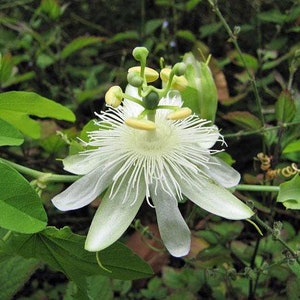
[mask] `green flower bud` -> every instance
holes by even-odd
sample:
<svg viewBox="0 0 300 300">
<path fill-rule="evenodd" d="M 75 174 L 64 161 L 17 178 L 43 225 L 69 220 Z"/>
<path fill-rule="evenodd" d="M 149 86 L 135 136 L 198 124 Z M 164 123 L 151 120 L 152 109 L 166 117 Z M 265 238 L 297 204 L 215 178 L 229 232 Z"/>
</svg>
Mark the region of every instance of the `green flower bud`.
<svg viewBox="0 0 300 300">
<path fill-rule="evenodd" d="M 142 47 L 137 47 L 133 50 L 132 54 L 134 58 L 138 61 L 146 61 L 147 55 L 148 57 L 149 51 L 146 49 L 148 48 Z"/>
<path fill-rule="evenodd" d="M 178 76 L 181 76 L 185 74 L 186 68 L 186 64 L 182 62 L 178 63 L 176 63 L 173 68 L 174 74 Z"/>
<path fill-rule="evenodd" d="M 158 104 L 160 99 L 158 93 L 154 91 L 151 91 L 144 99 L 145 104 L 145 108 L 151 110 L 156 108 Z"/>
<path fill-rule="evenodd" d="M 143 79 L 139 74 L 138 72 L 129 72 L 127 75 L 127 80 L 129 84 L 133 86 L 138 88 L 139 87 L 143 84 Z"/>
<path fill-rule="evenodd" d="M 200 116 L 201 118 L 209 120 L 214 121 L 216 113 L 218 101 L 218 94 L 216 86 L 210 69 L 207 63 L 201 62 L 196 59 L 193 54 L 188 53 L 184 56 L 184 60 L 187 66 L 185 76 L 188 82 L 188 86 L 192 88 L 195 92 L 191 98 L 190 92 L 183 96 L 184 104 L 192 109 L 194 113 Z"/>
</svg>

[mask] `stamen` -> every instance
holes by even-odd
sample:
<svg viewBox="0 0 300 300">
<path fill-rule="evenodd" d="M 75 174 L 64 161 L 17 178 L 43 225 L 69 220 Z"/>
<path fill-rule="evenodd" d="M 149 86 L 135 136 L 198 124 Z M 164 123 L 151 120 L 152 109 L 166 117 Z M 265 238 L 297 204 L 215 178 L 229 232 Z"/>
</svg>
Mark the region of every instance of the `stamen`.
<svg viewBox="0 0 300 300">
<path fill-rule="evenodd" d="M 192 114 L 192 110 L 191 109 L 187 107 L 182 107 L 184 108 L 179 108 L 179 109 L 167 115 L 167 119 L 170 120 L 177 120 L 186 118 Z"/>
<path fill-rule="evenodd" d="M 133 128 L 143 130 L 151 131 L 156 129 L 156 126 L 154 122 L 147 120 L 141 119 L 143 120 L 133 118 L 129 118 L 125 120 L 125 124 Z"/>
<path fill-rule="evenodd" d="M 148 83 L 156 81 L 159 77 L 159 76 L 158 72 L 151 68 L 147 67 L 145 67 L 144 71 L 144 75 Z M 139 74 L 140 76 L 141 72 L 141 68 L 140 66 L 136 66 L 128 69 L 128 72 L 135 72 Z"/>
</svg>

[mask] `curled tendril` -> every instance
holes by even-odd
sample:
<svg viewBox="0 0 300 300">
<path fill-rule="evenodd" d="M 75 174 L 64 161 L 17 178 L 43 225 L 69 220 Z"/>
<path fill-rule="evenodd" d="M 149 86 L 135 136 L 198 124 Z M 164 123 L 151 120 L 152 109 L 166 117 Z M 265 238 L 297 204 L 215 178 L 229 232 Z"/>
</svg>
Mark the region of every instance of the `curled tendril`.
<svg viewBox="0 0 300 300">
<path fill-rule="evenodd" d="M 271 163 L 272 157 L 267 155 L 263 153 L 259 153 L 258 152 L 257 157 L 261 164 L 260 168 L 262 169 L 260 170 L 266 171 L 271 168 Z"/>
<path fill-rule="evenodd" d="M 272 156 L 269 156 L 263 153 L 257 153 L 257 158 L 260 162 L 261 163 L 260 168 L 262 170 L 266 173 L 266 177 L 268 180 L 272 180 L 279 176 L 283 177 L 288 178 L 300 172 L 300 168 L 299 170 L 297 164 L 293 163 L 292 164 L 282 168 L 272 169 L 271 166 Z"/>
</svg>

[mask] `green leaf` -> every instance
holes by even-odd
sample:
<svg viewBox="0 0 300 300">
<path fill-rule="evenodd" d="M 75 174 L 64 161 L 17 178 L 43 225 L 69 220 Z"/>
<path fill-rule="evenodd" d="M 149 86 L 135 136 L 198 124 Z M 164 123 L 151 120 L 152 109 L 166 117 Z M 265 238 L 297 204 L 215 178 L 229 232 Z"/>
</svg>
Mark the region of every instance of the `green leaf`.
<svg viewBox="0 0 300 300">
<path fill-rule="evenodd" d="M 101 275 L 96 275 L 98 276 L 91 276 L 87 278 L 88 289 L 88 293 L 91 298 L 91 299 L 112 300 L 114 299 L 114 293 L 112 288 L 111 281 L 108 277 L 105 277 Z"/>
<path fill-rule="evenodd" d="M 199 258 L 195 264 L 196 267 L 201 268 L 210 268 L 214 266 L 223 264 L 224 263 L 230 263 L 232 260 L 230 253 L 230 251 L 226 248 L 219 244 L 218 245 L 211 247 L 208 248 L 201 251 L 201 254 Z"/>
<path fill-rule="evenodd" d="M 59 2 L 55 0 L 42 0 L 40 6 L 41 11 L 48 14 L 51 19 L 55 20 L 61 15 L 62 11 L 62 10 L 59 5 Z"/>
<path fill-rule="evenodd" d="M 36 75 L 34 71 L 29 71 L 31 72 L 27 72 L 20 75 L 15 75 L 11 77 L 6 81 L 2 85 L 3 88 L 9 87 L 9 86 L 17 84 L 31 79 L 35 77 Z"/>
<path fill-rule="evenodd" d="M 185 8 L 188 12 L 194 9 L 202 0 L 190 0 L 186 2 L 185 7 Z"/>
<path fill-rule="evenodd" d="M 291 269 L 293 273 L 298 277 L 296 278 L 300 278 L 300 264 L 296 261 L 292 263 L 288 263 L 289 268 Z"/>
<path fill-rule="evenodd" d="M 286 22 L 287 20 L 288 19 L 286 14 L 281 13 L 278 9 L 274 9 L 264 12 L 262 12 L 257 15 L 258 19 L 264 22 L 269 22 L 278 24 L 282 24 Z"/>
<path fill-rule="evenodd" d="M 221 29 L 222 27 L 222 23 L 220 22 L 213 22 L 215 23 L 210 23 L 206 25 L 202 25 L 200 28 L 201 38 L 206 38 L 204 37 L 210 36 Z"/>
<path fill-rule="evenodd" d="M 33 138 L 40 138 L 40 126 L 38 122 L 30 118 L 30 114 L 42 118 L 48 117 L 67 121 L 74 122 L 75 116 L 71 110 L 53 101 L 32 92 L 25 92 L 11 91 L 11 92 L 0 93 L 0 117 L 18 129 L 23 133 Z"/>
<path fill-rule="evenodd" d="M 12 75 L 14 64 L 12 57 L 9 53 L 7 53 L 1 57 L 0 74 L 0 83 L 2 87 L 3 85 Z"/>
<path fill-rule="evenodd" d="M 233 240 L 239 236 L 244 227 L 243 223 L 240 221 L 231 222 L 227 222 L 223 221 L 225 222 L 215 223 L 209 223 L 209 229 L 210 229 L 214 232 L 215 232 L 219 235 L 219 239 L 222 240 L 226 241 L 227 240 Z"/>
<path fill-rule="evenodd" d="M 144 299 L 164 299 L 167 297 L 168 293 L 168 292 L 167 288 L 163 286 L 162 279 L 158 277 L 153 277 L 148 283 L 147 289 L 144 289 L 140 290 L 141 294 L 146 298 Z"/>
<path fill-rule="evenodd" d="M 229 121 L 247 130 L 255 130 L 261 128 L 262 125 L 260 121 L 257 117 L 250 113 L 246 111 L 233 111 L 235 112 L 230 112 L 224 115 L 223 116 L 224 119 Z"/>
<path fill-rule="evenodd" d="M 241 260 L 245 262 L 250 263 L 253 256 L 253 252 L 254 252 L 253 246 L 249 245 L 248 244 L 238 240 L 233 240 L 230 244 L 230 248 L 233 254 Z"/>
<path fill-rule="evenodd" d="M 228 165 L 232 166 L 235 162 L 235 161 L 230 154 L 224 151 L 217 153 L 216 156 L 217 157 L 221 159 L 227 163 Z"/>
<path fill-rule="evenodd" d="M 299 269 L 298 271 L 298 278 L 293 277 L 289 279 L 286 283 L 286 291 L 287 291 L 286 295 L 286 299 L 293 300 L 299 300 L 300 298 L 300 292 L 299 277 Z M 299 266 L 300 267 L 298 263 L 298 270 L 299 268 L 300 270 Z M 297 264 L 296 262 L 295 264 Z"/>
<path fill-rule="evenodd" d="M 0 226 L 6 229 L 22 233 L 34 233 L 43 230 L 47 224 L 47 216 L 42 204 L 41 200 L 29 183 L 19 173 L 9 166 L 4 163 L 0 162 L 0 174 L 1 178 L 0 183 L 0 189 L 1 193 L 0 198 Z"/>
<path fill-rule="evenodd" d="M 176 36 L 183 39 L 187 40 L 191 42 L 195 42 L 196 41 L 196 37 L 195 36 L 191 31 L 187 30 L 179 30 L 176 32 Z"/>
<path fill-rule="evenodd" d="M 294 117 L 296 112 L 296 108 L 295 103 L 292 97 L 292 96 L 288 90 L 283 90 L 285 91 L 282 91 L 277 100 L 275 104 L 275 114 L 277 121 L 278 121 L 283 123 L 292 121 Z"/>
<path fill-rule="evenodd" d="M 42 69 L 44 69 L 51 65 L 55 62 L 55 58 L 43 53 L 42 53 L 38 55 L 36 61 L 37 66 L 41 68 Z"/>
<path fill-rule="evenodd" d="M 22 287 L 38 267 L 40 262 L 35 259 L 25 259 L 20 256 L 13 256 L 0 263 L 1 276 L 0 277 L 0 287 L 1 285 L 0 294 L 0 300 L 8 300 L 12 299 L 14 294 Z"/>
<path fill-rule="evenodd" d="M 14 127 L 5 121 L 1 119 L 0 120 L 0 146 L 17 146 L 21 145 L 24 141 L 24 139 L 21 133 Z"/>
<path fill-rule="evenodd" d="M 99 125 L 96 124 L 97 119 L 92 119 L 86 124 L 85 124 L 80 133 L 79 138 L 84 141 L 88 141 L 89 138 L 88 135 L 89 132 L 99 130 Z"/>
<path fill-rule="evenodd" d="M 85 276 L 102 275 L 114 278 L 130 280 L 147 277 L 152 275 L 152 270 L 144 261 L 130 251 L 127 247 L 122 244 L 117 242 L 108 248 L 100 252 L 99 256 L 102 264 L 110 273 L 99 267 L 97 263 L 95 253 L 84 250 L 85 237 L 72 233 L 68 226 L 59 230 L 53 227 L 48 227 L 43 231 L 37 234 L 13 236 L 8 243 L 9 248 L 8 251 L 16 250 L 17 254 L 21 255 L 27 258 L 35 257 L 48 264 L 53 268 L 66 274 L 67 277 L 75 282 L 80 289 L 86 289 L 86 285 Z"/>
<path fill-rule="evenodd" d="M 287 209 L 300 209 L 300 175 L 297 174 L 294 178 L 288 181 L 281 184 L 280 185 L 280 189 L 277 198 L 277 202 L 279 202 L 283 204 Z"/>
<path fill-rule="evenodd" d="M 200 269 L 183 269 L 177 270 L 173 268 L 167 267 L 166 266 L 163 270 L 163 281 L 167 287 L 174 289 L 183 290 L 187 290 L 191 292 L 196 293 L 200 290 L 202 286 L 205 282 L 205 271 Z M 191 299 L 189 298 L 181 298 L 184 299 Z M 159 287 L 156 288 L 159 289 Z"/>
<path fill-rule="evenodd" d="M 152 19 L 148 21 L 147 21 L 145 25 L 145 33 L 146 35 L 150 35 L 150 34 L 154 33 L 154 31 L 162 25 L 163 21 L 163 19 Z"/>
<path fill-rule="evenodd" d="M 288 144 L 283 150 L 283 152 L 284 154 L 294 152 L 300 152 L 300 140 L 295 140 L 297 141 L 294 141 Z"/>
<path fill-rule="evenodd" d="M 114 294 L 115 288 L 114 290 L 112 289 L 116 287 L 114 286 L 113 286 L 110 278 L 100 275 L 93 275 L 95 276 L 90 276 L 86 278 L 87 282 L 87 289 L 86 291 L 89 297 L 88 299 L 110 300 L 114 300 Z M 69 281 L 63 300 L 80 300 L 84 299 L 80 296 L 80 294 L 76 285 L 73 281 Z"/>
<path fill-rule="evenodd" d="M 138 40 L 139 38 L 138 32 L 136 31 L 124 31 L 126 32 L 122 32 L 115 34 L 110 40 L 109 38 L 108 43 L 113 43 L 122 41 L 127 40 Z"/>
<path fill-rule="evenodd" d="M 99 85 L 96 87 L 91 89 L 87 89 L 82 91 L 80 90 L 76 91 L 76 99 L 78 103 L 82 103 L 89 100 L 93 100 L 97 98 L 99 98 L 99 96 L 103 96 L 110 86 L 110 84 L 106 83 Z"/>
<path fill-rule="evenodd" d="M 242 58 L 236 50 L 234 50 L 229 53 L 229 57 L 232 62 L 237 65 L 243 67 L 247 67 L 255 70 L 258 69 L 259 65 L 258 60 L 253 56 L 249 54 L 245 53 L 242 54 Z"/>
<path fill-rule="evenodd" d="M 76 38 L 63 48 L 63 49 L 61 53 L 61 57 L 65 59 L 75 52 L 87 46 L 94 44 L 100 43 L 103 39 L 102 37 L 90 36 L 81 36 L 83 37 L 78 37 Z"/>
</svg>

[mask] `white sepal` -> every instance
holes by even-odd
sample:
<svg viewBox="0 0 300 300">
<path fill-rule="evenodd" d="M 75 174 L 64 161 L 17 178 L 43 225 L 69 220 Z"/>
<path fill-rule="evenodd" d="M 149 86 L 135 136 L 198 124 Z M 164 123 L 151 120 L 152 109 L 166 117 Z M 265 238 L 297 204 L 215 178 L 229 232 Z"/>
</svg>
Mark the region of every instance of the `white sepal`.
<svg viewBox="0 0 300 300">
<path fill-rule="evenodd" d="M 161 237 L 166 247 L 172 256 L 176 257 L 181 257 L 186 255 L 189 253 L 191 240 L 190 231 L 178 208 L 178 204 L 177 200 L 164 191 L 161 187 L 157 186 L 156 188 L 151 188 L 150 192 L 153 203 L 155 207 L 157 219 L 158 224 Z"/>
</svg>

